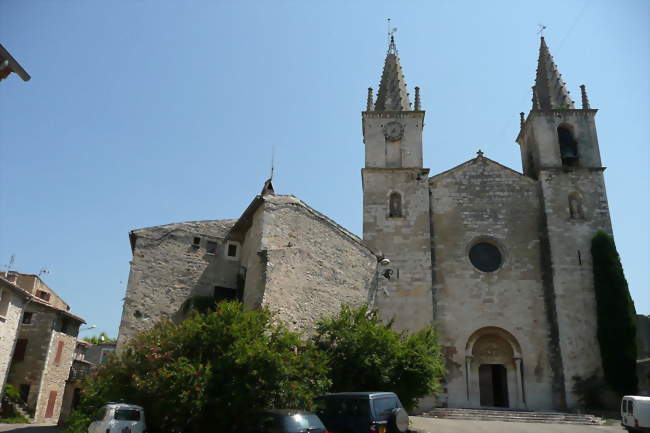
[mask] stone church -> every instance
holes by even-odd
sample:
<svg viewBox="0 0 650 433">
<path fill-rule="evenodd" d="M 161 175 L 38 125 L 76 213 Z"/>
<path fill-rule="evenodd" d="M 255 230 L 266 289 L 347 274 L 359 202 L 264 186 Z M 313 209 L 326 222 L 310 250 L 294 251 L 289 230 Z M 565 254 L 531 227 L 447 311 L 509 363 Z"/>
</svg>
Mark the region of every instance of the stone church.
<svg viewBox="0 0 650 433">
<path fill-rule="evenodd" d="M 527 116 L 521 113 L 521 128 L 516 140 L 521 149 L 522 172 L 501 165 L 481 154 L 433 177 L 423 165 L 422 136 L 425 115 L 416 86 L 412 106 L 394 40 L 390 42 L 377 95 L 369 88 L 366 110 L 362 114 L 365 166 L 362 170 L 363 206 L 363 241 L 293 196 L 275 195 L 269 181 L 238 220 L 214 220 L 171 224 L 132 231 L 130 235 L 133 257 L 118 340 L 119 345 L 157 320 L 178 315 L 187 299 L 196 295 L 239 299 L 251 309 L 266 305 L 293 329 L 309 332 L 317 319 L 337 311 L 342 303 L 375 307 L 400 330 L 415 331 L 432 323 L 437 327 L 446 358 L 447 372 L 444 395 L 420 402 L 423 409 L 437 404 L 453 407 L 497 407 L 542 410 L 575 408 L 574 379 L 602 372 L 597 338 L 590 244 L 597 229 L 612 233 L 595 125 L 596 110 L 591 108 L 583 85 L 581 108 L 576 108 L 542 37 L 531 108 Z"/>
</svg>

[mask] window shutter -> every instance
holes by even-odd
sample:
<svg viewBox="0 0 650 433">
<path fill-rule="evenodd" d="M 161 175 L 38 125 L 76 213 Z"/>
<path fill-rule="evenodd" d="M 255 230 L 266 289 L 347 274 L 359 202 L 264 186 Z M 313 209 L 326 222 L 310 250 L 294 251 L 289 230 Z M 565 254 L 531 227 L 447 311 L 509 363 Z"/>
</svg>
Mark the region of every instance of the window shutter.
<svg viewBox="0 0 650 433">
<path fill-rule="evenodd" d="M 54 362 L 57 364 L 60 362 L 63 348 L 64 342 L 59 340 L 56 353 L 55 360 Z"/>
</svg>

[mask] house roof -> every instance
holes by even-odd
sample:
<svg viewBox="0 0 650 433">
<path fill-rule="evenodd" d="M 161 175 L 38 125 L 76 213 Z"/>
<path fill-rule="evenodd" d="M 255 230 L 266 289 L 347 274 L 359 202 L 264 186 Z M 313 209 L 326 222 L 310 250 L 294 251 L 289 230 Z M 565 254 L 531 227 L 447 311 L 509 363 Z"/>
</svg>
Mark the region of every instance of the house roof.
<svg viewBox="0 0 650 433">
<path fill-rule="evenodd" d="M 40 305 L 60 313 L 73 319 L 83 324 L 86 323 L 84 319 L 79 316 L 72 313 L 66 310 L 57 307 L 35 296 L 11 282 L 0 276 L 0 285 L 12 289 L 17 293 L 21 295 L 31 303 Z"/>
<path fill-rule="evenodd" d="M 136 239 L 140 237 L 156 240 L 162 240 L 175 231 L 183 231 L 190 232 L 210 237 L 223 238 L 225 237 L 237 220 L 233 219 L 224 219 L 220 220 L 205 220 L 182 222 L 173 223 L 162 225 L 136 229 L 129 232 L 130 243 L 132 252 L 134 251 Z"/>
<path fill-rule="evenodd" d="M 275 205 L 293 205 L 328 225 L 344 237 L 366 250 L 378 258 L 381 258 L 381 254 L 372 249 L 360 238 L 335 222 L 335 221 L 314 209 L 293 195 L 257 195 L 252 201 L 231 229 L 231 233 L 242 233 L 246 231 L 252 223 L 253 216 L 262 204 L 267 203 Z"/>
</svg>

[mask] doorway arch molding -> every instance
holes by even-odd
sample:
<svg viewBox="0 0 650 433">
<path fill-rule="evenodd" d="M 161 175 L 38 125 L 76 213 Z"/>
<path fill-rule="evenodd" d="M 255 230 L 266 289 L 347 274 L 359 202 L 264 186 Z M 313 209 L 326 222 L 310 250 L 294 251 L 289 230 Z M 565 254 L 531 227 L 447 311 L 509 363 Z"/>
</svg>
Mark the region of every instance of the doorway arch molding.
<svg viewBox="0 0 650 433">
<path fill-rule="evenodd" d="M 478 369 L 480 361 L 474 357 L 475 344 L 483 337 L 496 337 L 507 343 L 511 350 L 511 361 L 514 366 L 511 385 L 516 390 L 512 400 L 514 407 L 524 409 L 527 407 L 525 394 L 524 382 L 522 372 L 522 352 L 521 347 L 516 337 L 508 331 L 502 328 L 494 326 L 487 326 L 478 329 L 471 334 L 467 341 L 465 351 L 465 371 L 467 400 L 469 405 L 480 407 L 478 389 Z"/>
<path fill-rule="evenodd" d="M 477 330 L 470 336 L 467 342 L 465 353 L 466 357 L 473 357 L 473 349 L 475 344 L 481 337 L 489 335 L 495 335 L 500 337 L 507 342 L 508 342 L 512 349 L 515 359 L 521 359 L 521 347 L 515 337 L 509 332 L 502 328 L 491 326 L 484 327 Z"/>
</svg>

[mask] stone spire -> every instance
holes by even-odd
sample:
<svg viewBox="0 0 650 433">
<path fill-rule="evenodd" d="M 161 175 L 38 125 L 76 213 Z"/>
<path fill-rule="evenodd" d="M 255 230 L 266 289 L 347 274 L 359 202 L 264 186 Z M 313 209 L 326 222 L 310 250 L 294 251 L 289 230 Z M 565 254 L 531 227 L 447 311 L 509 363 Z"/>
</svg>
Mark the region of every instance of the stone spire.
<svg viewBox="0 0 650 433">
<path fill-rule="evenodd" d="M 575 109 L 574 104 L 569 95 L 569 94 L 547 46 L 544 37 L 541 37 L 538 64 L 534 90 L 534 98 L 533 109 L 540 109 L 544 110 L 560 108 L 566 108 Z"/>
<path fill-rule="evenodd" d="M 411 105 L 409 101 L 403 74 L 398 55 L 393 35 L 391 35 L 390 42 L 380 83 L 376 103 L 375 101 L 374 111 L 411 111 Z"/>
</svg>

